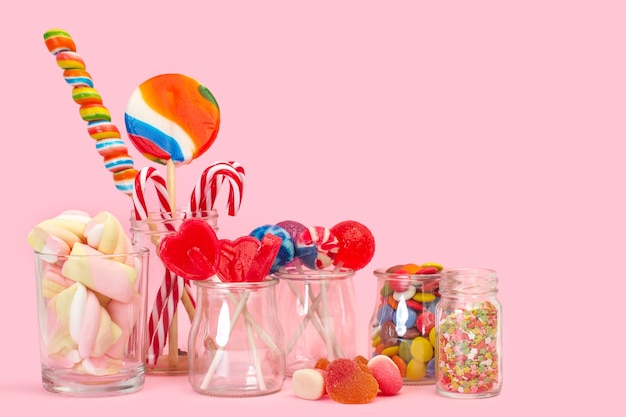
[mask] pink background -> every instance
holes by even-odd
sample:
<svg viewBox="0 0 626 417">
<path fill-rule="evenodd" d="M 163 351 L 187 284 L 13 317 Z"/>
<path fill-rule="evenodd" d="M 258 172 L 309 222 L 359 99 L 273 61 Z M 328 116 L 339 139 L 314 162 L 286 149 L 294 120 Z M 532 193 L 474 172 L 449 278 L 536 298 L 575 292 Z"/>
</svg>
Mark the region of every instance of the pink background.
<svg viewBox="0 0 626 417">
<path fill-rule="evenodd" d="M 379 415 L 394 410 L 480 416 L 540 410 L 547 412 L 597 411 L 599 397 L 615 401 L 622 394 L 623 346 L 615 338 L 623 333 L 624 247 L 624 153 L 626 80 L 624 3 L 619 1 L 314 1 L 221 1 L 23 2 L 0 14 L 3 29 L 0 103 L 4 146 L 2 216 L 5 226 L 2 244 L 5 289 L 0 308 L 3 326 L 0 348 L 0 408 L 65 416 L 75 411 L 103 417 L 114 410 L 176 414 L 206 412 L 238 415 L 255 410 L 317 416 L 324 412 Z M 36 223 L 67 209 L 114 212 L 126 225 L 131 202 L 113 186 L 52 55 L 45 49 L 42 34 L 52 27 L 65 28 L 73 37 L 115 122 L 123 130 L 123 112 L 130 93 L 143 81 L 160 73 L 177 72 L 197 78 L 211 89 L 222 109 L 222 127 L 216 142 L 201 158 L 177 170 L 179 200 L 186 199 L 200 172 L 213 160 L 236 159 L 247 169 L 248 182 L 239 216 L 227 217 L 224 200 L 219 201 L 221 237 L 236 238 L 263 224 L 292 219 L 310 225 L 330 226 L 349 218 L 366 224 L 376 236 L 377 251 L 370 265 L 356 274 L 361 352 L 367 355 L 366 332 L 374 301 L 373 269 L 408 262 L 439 262 L 449 267 L 489 267 L 498 271 L 504 315 L 504 386 L 500 397 L 465 402 L 436 396 L 433 387 L 405 387 L 397 397 L 379 397 L 366 406 L 343 406 L 328 399 L 309 403 L 295 398 L 288 381 L 278 395 L 237 400 L 205 397 L 193 392 L 185 378 L 148 378 L 143 391 L 126 397 L 84 400 L 61 398 L 45 392 L 40 383 L 33 261 L 25 236 Z M 149 163 L 131 148 L 137 168 Z"/>
</svg>

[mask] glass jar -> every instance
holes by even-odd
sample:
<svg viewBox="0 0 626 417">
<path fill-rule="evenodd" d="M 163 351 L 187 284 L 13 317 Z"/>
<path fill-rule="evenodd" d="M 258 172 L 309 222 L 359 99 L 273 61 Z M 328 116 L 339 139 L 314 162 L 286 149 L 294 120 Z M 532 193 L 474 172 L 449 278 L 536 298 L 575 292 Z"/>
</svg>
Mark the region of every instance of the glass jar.
<svg viewBox="0 0 626 417">
<path fill-rule="evenodd" d="M 382 354 L 390 357 L 400 369 L 404 385 L 431 385 L 435 383 L 435 349 L 436 343 L 435 310 L 440 298 L 439 293 L 440 274 L 411 274 L 387 272 L 383 269 L 376 269 L 373 274 L 377 277 L 377 301 L 370 322 L 369 343 L 372 349 L 371 356 Z"/>
<path fill-rule="evenodd" d="M 147 273 L 149 252 L 147 248 L 135 247 L 132 252 L 107 255 L 83 250 L 75 250 L 79 243 L 75 243 L 72 254 L 62 255 L 34 252 L 36 279 L 42 385 L 47 391 L 75 397 L 101 397 L 134 393 L 144 387 L 145 373 L 145 332 Z"/>
<path fill-rule="evenodd" d="M 353 282 L 354 270 L 344 268 L 337 270 L 313 270 L 300 266 L 284 268 L 274 274 L 280 281 L 278 292 L 278 309 L 285 335 L 286 372 L 289 377 L 298 369 L 313 368 L 319 359 L 355 358 L 356 352 L 356 336 L 357 312 Z"/>
<path fill-rule="evenodd" d="M 464 268 L 443 271 L 440 284 L 441 300 L 436 309 L 436 325 L 438 334 L 436 391 L 441 395 L 456 398 L 472 398 L 491 397 L 499 394 L 502 384 L 502 308 L 496 297 L 498 278 L 495 271 L 488 269 L 476 269 Z"/>
<path fill-rule="evenodd" d="M 181 210 L 169 213 L 150 212 L 145 220 L 137 220 L 131 215 L 131 235 L 133 244 L 148 247 L 150 251 L 150 265 L 148 285 L 148 314 L 147 323 L 148 343 L 146 359 L 146 372 L 167 375 L 185 374 L 188 370 L 187 348 L 188 336 L 195 309 L 194 291 L 188 281 L 174 275 L 164 266 L 158 254 L 158 247 L 162 238 L 178 228 L 184 219 L 191 216 L 204 219 L 216 232 L 218 215 L 216 210 L 191 213 Z"/>
<path fill-rule="evenodd" d="M 189 382 L 195 391 L 204 395 L 227 397 L 245 397 L 269 394 L 279 391 L 282 387 L 285 376 L 284 335 L 278 316 L 276 306 L 276 286 L 279 281 L 273 277 L 260 282 L 225 282 L 210 280 L 193 282 L 197 287 L 197 310 L 189 335 Z"/>
</svg>

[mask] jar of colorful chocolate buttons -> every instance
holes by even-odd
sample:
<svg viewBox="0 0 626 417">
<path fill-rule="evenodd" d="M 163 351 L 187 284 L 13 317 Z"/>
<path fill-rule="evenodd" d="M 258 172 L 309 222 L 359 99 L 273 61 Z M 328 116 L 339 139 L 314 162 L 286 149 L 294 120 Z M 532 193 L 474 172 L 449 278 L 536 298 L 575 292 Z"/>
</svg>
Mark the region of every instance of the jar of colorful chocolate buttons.
<svg viewBox="0 0 626 417">
<path fill-rule="evenodd" d="M 389 356 L 400 369 L 404 385 L 427 385 L 435 383 L 435 348 L 436 342 L 435 311 L 439 298 L 439 285 L 441 266 L 437 264 L 405 264 L 386 269 L 376 269 L 373 274 L 377 277 L 377 288 L 376 303 L 370 322 L 370 336 L 371 356 L 380 355 Z"/>
<path fill-rule="evenodd" d="M 499 394 L 502 384 L 502 307 L 496 297 L 498 280 L 496 272 L 488 269 L 475 269 L 463 268 L 443 271 L 440 283 L 441 300 L 436 309 L 437 349 L 437 363 L 436 390 L 440 395 L 456 398 L 474 398 L 491 397 Z"/>
</svg>

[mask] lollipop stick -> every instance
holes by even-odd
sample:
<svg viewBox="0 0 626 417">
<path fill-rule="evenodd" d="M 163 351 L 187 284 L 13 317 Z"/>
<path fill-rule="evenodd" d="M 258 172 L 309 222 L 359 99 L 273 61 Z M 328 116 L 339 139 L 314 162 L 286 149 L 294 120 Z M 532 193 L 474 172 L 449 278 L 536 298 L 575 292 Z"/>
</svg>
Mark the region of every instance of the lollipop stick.
<svg viewBox="0 0 626 417">
<path fill-rule="evenodd" d="M 288 285 L 301 304 L 304 305 L 307 298 L 310 298 L 311 302 L 306 314 L 290 341 L 286 348 L 286 355 L 288 355 L 294 347 L 302 333 L 310 321 L 327 345 L 329 356 L 333 356 L 333 352 L 337 351 L 338 357 L 343 357 L 343 352 L 338 344 L 335 336 L 328 325 L 327 319 L 325 327 L 321 322 L 324 316 L 323 312 L 320 314 L 320 303 L 322 299 L 321 291 L 317 296 L 311 291 L 309 282 L 305 284 L 307 287 L 306 291 L 307 295 L 303 296 L 292 282 L 289 282 Z"/>
<path fill-rule="evenodd" d="M 280 349 L 254 320 L 247 310 L 246 304 L 250 294 L 250 290 L 245 290 L 239 300 L 232 294 L 227 295 L 229 301 L 236 305 L 235 311 L 230 319 L 230 325 L 228 333 L 229 337 L 241 315 L 244 315 L 249 344 L 252 354 L 254 364 L 259 382 L 259 386 L 261 390 L 265 390 L 266 386 L 262 371 L 261 365 L 254 339 L 254 330 L 264 342 L 270 346 L 275 352 L 280 353 Z M 218 342 L 218 348 L 200 386 L 201 389 L 207 389 L 211 379 L 217 368 L 224 356 L 224 352 L 228 339 Z"/>
<path fill-rule="evenodd" d="M 172 318 L 172 321 L 170 325 L 169 338 L 169 351 L 168 355 L 169 363 L 172 367 L 178 366 L 179 359 L 178 354 L 178 312 L 177 309 Z M 168 198 L 171 209 L 175 211 L 176 203 L 175 193 L 176 189 L 175 182 L 175 166 L 172 159 L 168 159 L 167 164 L 166 183 L 166 187 L 168 194 Z"/>
<path fill-rule="evenodd" d="M 266 387 L 265 381 L 263 375 L 262 369 L 257 350 L 253 332 L 250 322 L 246 319 L 246 329 L 248 338 L 248 342 L 251 350 L 254 364 L 259 385 L 260 390 L 265 391 Z"/>
<path fill-rule="evenodd" d="M 327 294 L 327 283 L 322 281 L 320 289 L 320 295 L 322 299 L 322 315 L 321 319 L 324 324 L 324 336 L 326 345 L 328 349 L 328 360 L 333 361 L 335 358 L 335 350 L 333 349 L 334 345 L 332 340 L 330 328 L 328 307 Z"/>
</svg>

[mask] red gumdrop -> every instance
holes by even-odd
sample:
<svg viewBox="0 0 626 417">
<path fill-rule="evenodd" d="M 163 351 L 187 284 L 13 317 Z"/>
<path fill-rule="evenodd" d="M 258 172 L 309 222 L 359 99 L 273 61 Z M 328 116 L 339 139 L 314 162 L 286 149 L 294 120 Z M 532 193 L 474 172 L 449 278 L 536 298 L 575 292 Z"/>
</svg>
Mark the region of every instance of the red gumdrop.
<svg viewBox="0 0 626 417">
<path fill-rule="evenodd" d="M 370 359 L 367 365 L 371 371 L 379 386 L 382 395 L 394 395 L 403 387 L 403 379 L 399 369 L 392 359 L 384 355 L 377 355 Z"/>
<path fill-rule="evenodd" d="M 355 270 L 359 270 L 365 267 L 372 259 L 375 251 L 375 242 L 374 237 L 370 230 L 365 226 L 357 221 L 348 220 L 339 223 L 331 228 L 331 232 L 335 235 L 339 243 L 339 250 L 336 255 L 333 262 L 334 265 L 341 266 Z"/>
<path fill-rule="evenodd" d="M 360 366 L 356 361 L 345 358 L 341 358 L 333 361 L 329 364 L 325 372 L 326 382 L 326 391 L 330 398 L 337 402 L 345 404 L 362 404 L 370 402 L 378 394 L 379 388 L 378 383 L 371 373 L 362 371 Z"/>
<path fill-rule="evenodd" d="M 216 273 L 220 257 L 217 237 L 213 229 L 203 220 L 195 218 L 189 218 L 182 222 L 178 232 L 173 232 L 165 236 L 159 244 L 159 254 L 164 266 L 179 276 L 191 280 L 200 280 L 208 278 Z"/>
</svg>

